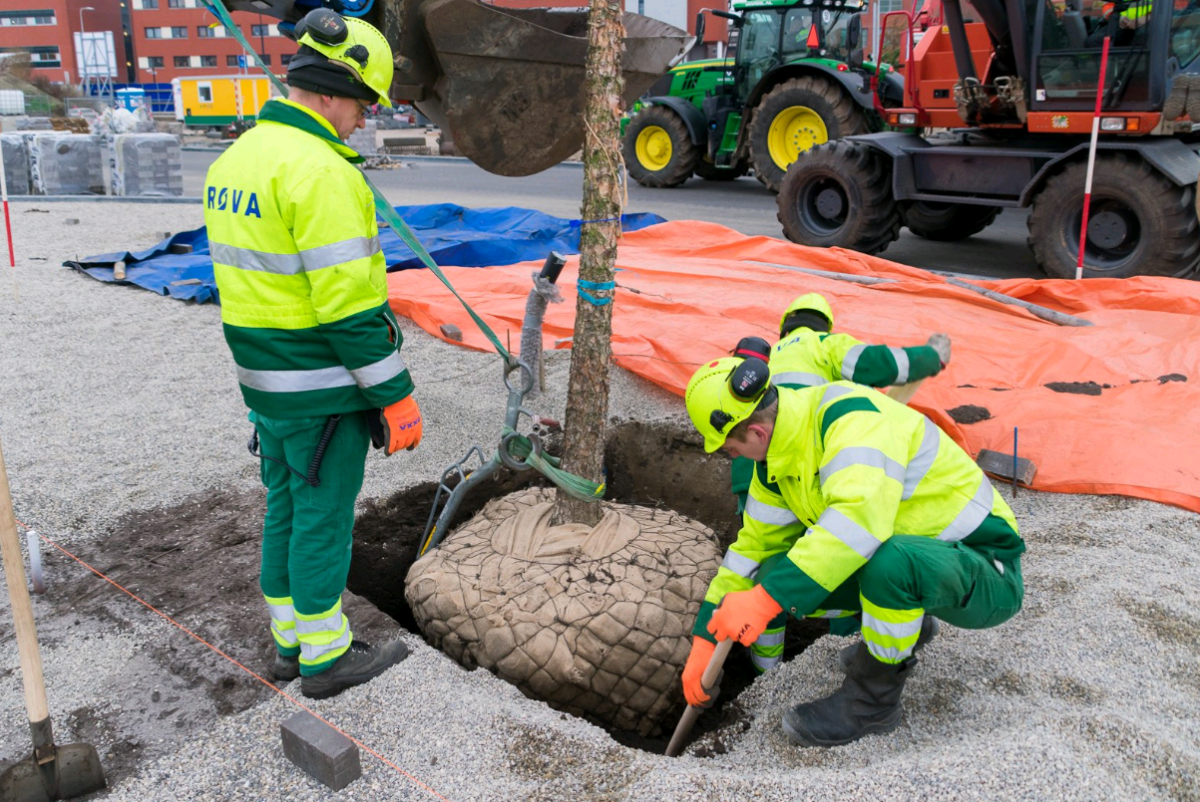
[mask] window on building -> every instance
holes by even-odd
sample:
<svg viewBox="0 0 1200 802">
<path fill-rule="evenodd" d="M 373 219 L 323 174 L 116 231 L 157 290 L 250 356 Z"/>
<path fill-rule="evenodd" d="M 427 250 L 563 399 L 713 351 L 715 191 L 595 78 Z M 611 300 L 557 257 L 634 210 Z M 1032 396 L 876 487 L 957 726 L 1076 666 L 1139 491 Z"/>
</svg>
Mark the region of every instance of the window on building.
<svg viewBox="0 0 1200 802">
<path fill-rule="evenodd" d="M 155 27 L 148 27 L 144 29 L 145 37 L 148 39 L 161 39 L 161 28 Z"/>
<path fill-rule="evenodd" d="M 168 8 L 185 8 L 185 0 L 168 0 Z"/>
<path fill-rule="evenodd" d="M 190 61 L 188 56 L 173 56 L 173 66 L 179 68 L 184 68 L 190 66 Z"/>
<path fill-rule="evenodd" d="M 204 55 L 200 57 L 202 67 L 213 67 L 217 66 L 217 57 L 214 55 Z"/>
<path fill-rule="evenodd" d="M 186 39 L 188 36 L 188 30 L 186 26 L 171 26 L 172 38 L 177 39 Z"/>
<path fill-rule="evenodd" d="M 159 0 L 142 0 L 142 9 L 147 10 L 157 10 L 159 7 Z"/>
<path fill-rule="evenodd" d="M 164 67 L 164 57 L 160 56 L 150 56 L 147 60 L 147 67 L 156 69 Z"/>
<path fill-rule="evenodd" d="M 229 67 L 239 67 L 239 57 L 236 55 L 226 55 L 226 65 Z"/>
<path fill-rule="evenodd" d="M 269 66 L 271 65 L 271 57 L 268 53 L 267 55 L 259 55 L 264 65 Z"/>
<path fill-rule="evenodd" d="M 26 24 L 26 18 L 22 16 L 23 17 L 9 17 L 3 19 L 3 23 L 8 26 L 22 26 Z"/>
<path fill-rule="evenodd" d="M 56 25 L 56 20 L 54 16 L 36 16 L 34 25 Z"/>
<path fill-rule="evenodd" d="M 196 30 L 198 38 L 215 38 L 215 29 L 211 28 L 206 25 L 199 25 Z"/>
<path fill-rule="evenodd" d="M 269 25 L 264 24 L 262 25 L 252 25 L 252 35 L 257 37 L 262 36 L 269 36 L 270 35 Z"/>
<path fill-rule="evenodd" d="M 213 97 L 212 84 L 208 82 L 200 82 L 198 85 L 198 98 L 201 103 L 213 103 Z"/>
<path fill-rule="evenodd" d="M 290 62 L 294 54 L 286 53 L 281 55 L 281 65 L 287 66 Z"/>
</svg>

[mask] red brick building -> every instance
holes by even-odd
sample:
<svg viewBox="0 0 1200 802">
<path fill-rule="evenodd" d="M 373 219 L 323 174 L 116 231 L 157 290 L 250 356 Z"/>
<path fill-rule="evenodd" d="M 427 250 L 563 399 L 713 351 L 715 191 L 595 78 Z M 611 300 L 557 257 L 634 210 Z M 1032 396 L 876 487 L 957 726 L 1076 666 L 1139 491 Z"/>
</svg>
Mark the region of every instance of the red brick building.
<svg viewBox="0 0 1200 802">
<path fill-rule="evenodd" d="M 132 39 L 134 44 L 136 83 L 166 83 L 177 77 L 193 75 L 231 75 L 239 72 L 238 57 L 246 53 L 241 45 L 198 0 L 123 0 L 131 4 Z M 273 71 L 281 75 L 286 72 L 286 65 L 297 48 L 296 43 L 279 34 L 276 18 L 243 12 L 233 12 L 232 16 L 245 37 Z M 258 68 L 250 61 L 250 69 L 257 73 Z"/>
<path fill-rule="evenodd" d="M 0 5 L 0 53 L 21 51 L 30 53 L 34 76 L 43 76 L 56 83 L 80 83 L 73 36 L 80 31 L 81 17 L 84 30 L 91 35 L 101 31 L 111 31 L 116 55 L 117 76 L 113 80 L 120 82 L 125 80 L 126 57 L 124 51 L 125 34 L 122 23 L 122 8 L 127 0 L 4 0 Z"/>
</svg>

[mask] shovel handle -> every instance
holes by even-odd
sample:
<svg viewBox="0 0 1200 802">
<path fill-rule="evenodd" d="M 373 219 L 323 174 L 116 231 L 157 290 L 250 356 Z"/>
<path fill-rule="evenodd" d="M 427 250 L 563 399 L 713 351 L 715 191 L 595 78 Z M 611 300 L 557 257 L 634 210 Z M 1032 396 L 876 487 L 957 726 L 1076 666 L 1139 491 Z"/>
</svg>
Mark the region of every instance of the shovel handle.
<svg viewBox="0 0 1200 802">
<path fill-rule="evenodd" d="M 26 581 L 10 491 L 2 451 L 0 446 L 0 556 L 3 562 L 15 626 L 27 711 L 31 723 L 40 722 L 49 718 L 42 666 L 30 596 Z"/>
<path fill-rule="evenodd" d="M 718 643 L 701 678 L 702 687 L 707 691 L 711 691 L 719 679 L 723 665 L 734 644 L 731 638 Z M 664 755 L 674 757 L 681 753 L 684 743 L 696 720 L 704 708 L 689 705 L 682 716 L 671 739 Z"/>
<path fill-rule="evenodd" d="M 893 386 L 886 391 L 886 395 L 899 403 L 907 405 L 910 400 L 917 392 L 924 380 L 924 378 L 916 381 L 901 385 Z"/>
</svg>

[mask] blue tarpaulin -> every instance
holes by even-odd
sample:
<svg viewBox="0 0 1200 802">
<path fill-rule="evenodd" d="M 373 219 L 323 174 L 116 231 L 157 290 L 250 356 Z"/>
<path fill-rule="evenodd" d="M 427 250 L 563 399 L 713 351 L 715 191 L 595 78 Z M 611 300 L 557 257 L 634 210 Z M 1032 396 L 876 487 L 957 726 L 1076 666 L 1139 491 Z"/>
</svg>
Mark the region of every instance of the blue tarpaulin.
<svg viewBox="0 0 1200 802">
<path fill-rule="evenodd" d="M 469 209 L 451 203 L 419 206 L 400 206 L 395 208 L 439 265 L 487 267 L 541 259 L 554 250 L 567 255 L 579 252 L 580 221 L 553 217 L 542 212 L 516 207 Z M 121 283 L 131 283 L 170 297 L 200 303 L 219 302 L 205 227 L 175 235 L 144 251 L 103 254 L 63 263 L 103 282 L 114 282 L 113 266 L 116 261 L 126 262 L 126 278 Z M 414 253 L 388 228 L 380 228 L 380 241 L 390 272 L 423 266 Z M 630 232 L 665 221 L 656 214 L 645 213 L 622 215 L 622 229 Z M 171 253 L 172 246 L 191 246 L 191 253 Z"/>
</svg>

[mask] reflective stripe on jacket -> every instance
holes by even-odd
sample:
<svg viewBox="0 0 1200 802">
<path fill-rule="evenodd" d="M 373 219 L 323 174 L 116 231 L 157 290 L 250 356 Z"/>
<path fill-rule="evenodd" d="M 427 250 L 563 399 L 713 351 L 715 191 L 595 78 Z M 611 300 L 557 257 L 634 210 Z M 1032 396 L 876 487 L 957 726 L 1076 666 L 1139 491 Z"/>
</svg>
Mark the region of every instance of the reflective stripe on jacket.
<svg viewBox="0 0 1200 802">
<path fill-rule="evenodd" d="M 897 347 L 884 345 L 867 345 L 848 334 L 838 333 L 829 334 L 819 333 L 807 328 L 797 328 L 778 341 L 772 349 L 770 360 L 772 383 L 779 387 L 796 389 L 824 384 L 831 381 L 846 380 L 873 387 L 883 387 L 908 383 L 937 374 L 942 369 L 937 351 L 928 346 Z M 749 459 L 740 458 L 734 461 L 732 469 L 732 492 L 739 495 L 749 488 L 753 468 Z"/>
<path fill-rule="evenodd" d="M 257 126 L 244 134 L 209 168 L 204 195 L 205 217 L 221 303 L 224 332 L 234 358 L 243 397 L 250 408 L 268 417 L 291 418 L 336 414 L 387 406 L 412 393 L 412 382 L 399 350 L 403 339 L 387 301 L 386 264 L 380 247 L 372 192 L 353 163 L 362 160 L 319 115 L 291 101 L 276 98 L 264 106 Z"/>
<path fill-rule="evenodd" d="M 777 415 L 767 458 L 756 470 L 743 518 L 743 526 L 705 596 L 693 633 L 712 639 L 706 628 L 712 611 L 726 593 L 762 585 L 788 613 L 800 617 L 819 609 L 827 597 L 866 563 L 882 543 L 896 533 L 964 542 L 991 559 L 1013 560 L 1026 550 L 1011 510 L 971 458 L 927 417 L 876 392 L 845 381 L 801 390 L 780 389 Z"/>
</svg>

